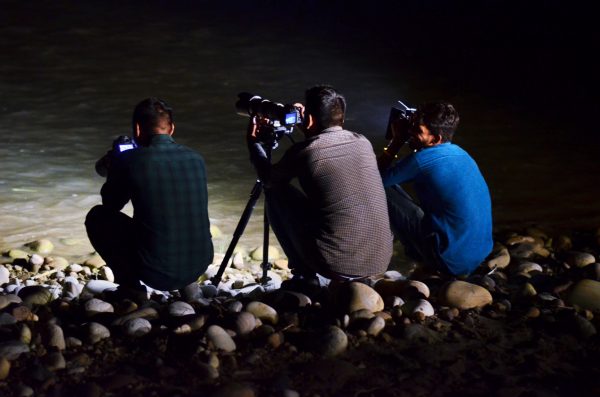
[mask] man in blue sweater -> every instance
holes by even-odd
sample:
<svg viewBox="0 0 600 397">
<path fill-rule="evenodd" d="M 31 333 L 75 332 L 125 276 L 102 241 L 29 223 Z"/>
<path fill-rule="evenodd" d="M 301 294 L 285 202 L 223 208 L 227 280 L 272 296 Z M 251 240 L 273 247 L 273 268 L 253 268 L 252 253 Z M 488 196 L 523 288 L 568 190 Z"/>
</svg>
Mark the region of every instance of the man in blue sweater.
<svg viewBox="0 0 600 397">
<path fill-rule="evenodd" d="M 434 102 L 421 105 L 408 120 L 399 119 L 392 123 L 392 139 L 378 160 L 387 195 L 391 225 L 395 235 L 403 244 L 407 255 L 439 270 L 456 276 L 467 275 L 474 271 L 490 252 L 493 246 L 492 229 L 491 201 L 487 185 L 475 161 L 461 148 L 451 142 L 459 121 L 459 115 L 451 104 L 444 102 Z M 392 166 L 393 160 L 404 143 L 408 143 L 413 152 L 399 160 Z M 413 181 L 418 203 L 399 185 Z"/>
</svg>

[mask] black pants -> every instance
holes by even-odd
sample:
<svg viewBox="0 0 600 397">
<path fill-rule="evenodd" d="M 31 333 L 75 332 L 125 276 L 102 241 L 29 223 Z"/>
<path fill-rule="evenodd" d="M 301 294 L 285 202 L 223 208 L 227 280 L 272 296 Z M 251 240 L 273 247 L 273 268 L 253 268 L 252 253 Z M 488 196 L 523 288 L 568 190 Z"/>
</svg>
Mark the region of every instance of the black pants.
<svg viewBox="0 0 600 397">
<path fill-rule="evenodd" d="M 99 205 L 92 208 L 89 212 L 86 218 L 85 225 L 90 242 L 98 254 L 104 259 L 115 275 L 115 282 L 122 286 L 137 289 L 143 288 L 140 282 L 141 262 L 137 254 L 134 237 L 134 228 L 133 219 L 119 211 L 112 210 L 103 205 Z"/>
</svg>

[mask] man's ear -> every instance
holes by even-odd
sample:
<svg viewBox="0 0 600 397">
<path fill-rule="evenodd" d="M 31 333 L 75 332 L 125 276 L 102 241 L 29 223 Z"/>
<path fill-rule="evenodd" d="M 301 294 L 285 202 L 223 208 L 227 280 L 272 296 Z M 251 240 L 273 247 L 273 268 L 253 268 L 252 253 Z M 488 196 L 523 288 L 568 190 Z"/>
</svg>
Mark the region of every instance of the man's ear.
<svg viewBox="0 0 600 397">
<path fill-rule="evenodd" d="M 315 125 L 315 121 L 313 116 L 310 114 L 308 114 L 308 121 L 306 126 L 307 128 L 307 130 L 311 128 Z"/>
<path fill-rule="evenodd" d="M 170 136 L 172 136 L 175 130 L 175 126 L 174 123 L 171 123 L 171 127 L 169 133 Z"/>
<path fill-rule="evenodd" d="M 138 139 L 139 139 L 141 135 L 141 131 L 139 123 L 136 123 L 135 126 L 135 138 Z"/>
</svg>

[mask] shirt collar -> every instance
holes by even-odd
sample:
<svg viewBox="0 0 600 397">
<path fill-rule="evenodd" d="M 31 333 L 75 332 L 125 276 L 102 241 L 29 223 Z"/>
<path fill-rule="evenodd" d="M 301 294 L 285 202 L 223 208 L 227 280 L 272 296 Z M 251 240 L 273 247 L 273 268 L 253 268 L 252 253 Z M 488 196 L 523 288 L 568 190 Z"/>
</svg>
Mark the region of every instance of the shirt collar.
<svg viewBox="0 0 600 397">
<path fill-rule="evenodd" d="M 150 142 L 151 144 L 155 144 L 174 143 L 175 142 L 172 136 L 167 134 L 153 134 L 151 137 Z"/>
</svg>

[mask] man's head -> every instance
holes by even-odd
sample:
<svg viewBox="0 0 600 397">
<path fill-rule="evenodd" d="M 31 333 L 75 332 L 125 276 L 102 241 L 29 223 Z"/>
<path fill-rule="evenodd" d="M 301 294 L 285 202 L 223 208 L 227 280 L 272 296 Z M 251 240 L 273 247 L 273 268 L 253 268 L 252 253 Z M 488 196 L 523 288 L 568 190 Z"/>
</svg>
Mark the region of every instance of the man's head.
<svg viewBox="0 0 600 397">
<path fill-rule="evenodd" d="M 451 142 L 454 134 L 459 123 L 459 114 L 451 103 L 441 102 L 433 102 L 425 103 L 417 107 L 417 109 L 411 120 L 409 132 L 411 136 L 409 143 L 410 147 L 414 149 L 419 149 L 425 147 L 434 146 L 441 143 Z"/>
<path fill-rule="evenodd" d="M 136 139 L 141 145 L 148 145 L 152 135 L 157 134 L 165 134 L 172 135 L 174 131 L 174 126 L 173 122 L 172 109 L 166 102 L 158 98 L 150 97 L 140 102 L 134 109 L 132 122 L 133 126 L 133 132 Z"/>
<path fill-rule="evenodd" d="M 314 135 L 319 133 L 325 129 L 335 126 L 343 126 L 346 107 L 346 102 L 344 97 L 332 87 L 327 85 L 317 85 L 307 90 L 305 94 L 304 126 L 308 135 Z"/>
</svg>

